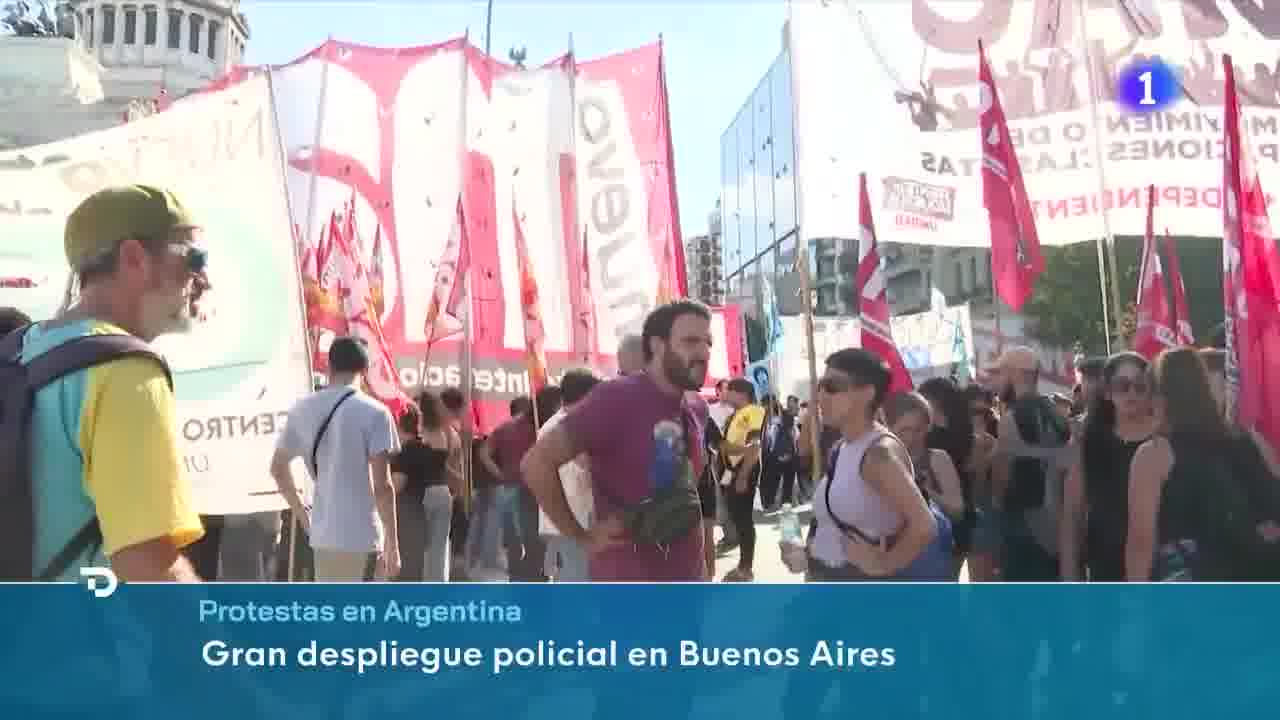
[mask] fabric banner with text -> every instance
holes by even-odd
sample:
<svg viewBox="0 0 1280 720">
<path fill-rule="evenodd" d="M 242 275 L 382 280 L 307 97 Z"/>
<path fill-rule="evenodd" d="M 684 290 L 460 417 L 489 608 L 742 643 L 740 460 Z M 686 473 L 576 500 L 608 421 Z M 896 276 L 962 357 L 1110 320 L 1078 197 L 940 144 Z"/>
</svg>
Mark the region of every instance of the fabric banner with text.
<svg viewBox="0 0 1280 720">
<path fill-rule="evenodd" d="M 55 315 L 63 301 L 68 272 L 62 241 L 65 218 L 84 197 L 111 184 L 146 183 L 174 190 L 204 227 L 212 285 L 208 319 L 188 335 L 160 337 L 155 344 L 173 368 L 185 464 L 202 514 L 242 513 L 283 509 L 284 505 L 267 470 L 276 435 L 282 429 L 291 404 L 311 390 L 298 275 L 268 80 L 259 75 L 219 94 L 204 94 L 174 105 L 171 110 L 111 129 L 52 144 L 0 153 L 0 259 L 5 275 L 23 276 L 28 281 L 0 287 L 0 306 L 13 305 L 40 321 Z"/>
<path fill-rule="evenodd" d="M 460 38 L 432 46 L 392 49 L 330 41 L 273 73 L 292 206 L 305 248 L 318 245 L 326 221 L 354 194 L 362 252 L 370 253 L 374 231 L 380 232 L 383 275 L 382 328 L 405 389 L 455 387 L 462 382 L 460 332 L 436 339 L 428 356 L 425 325 L 438 267 L 458 221 L 457 202 L 461 196 L 470 256 L 473 333 L 473 388 L 483 430 L 505 419 L 508 400 L 530 391 L 524 352 L 520 287 L 511 201 L 518 201 L 545 324 L 544 347 L 551 377 L 583 360 L 584 342 L 597 349 L 594 366 L 608 372 L 619 338 L 639 329 L 658 292 L 664 255 L 680 251 L 659 43 L 596 60 L 572 62 L 562 59 L 524 71 L 493 60 Z M 585 235 L 597 337 L 587 338 L 574 325 L 586 303 L 580 278 Z M 320 331 L 316 350 L 323 351 L 332 334 Z"/>
<path fill-rule="evenodd" d="M 1181 235 L 1221 236 L 1222 87 L 1221 52 L 1233 53 L 1264 187 L 1280 187 L 1280 98 L 1276 70 L 1280 54 L 1280 3 L 1215 0 L 1026 0 L 904 0 L 897 2 L 862 0 L 792 1 L 790 23 L 802 239 L 858 236 L 858 172 L 867 172 L 881 241 L 958 246 L 988 245 L 976 128 L 981 103 L 978 84 L 978 40 L 986 45 L 1043 244 L 1060 245 L 1103 237 L 1102 208 L 1109 206 L 1112 231 L 1119 236 L 1143 234 L 1147 185 L 1155 180 L 1161 219 Z M 1187 95 L 1159 111 L 1137 115 L 1115 102 L 1117 78 L 1133 62 L 1157 56 L 1174 68 Z M 1094 131 L 1100 144 L 1107 186 L 1100 194 Z M 1098 103 L 1099 127 L 1094 128 L 1091 86 Z M 1082 24 L 1079 2 L 1087 3 Z"/>
</svg>

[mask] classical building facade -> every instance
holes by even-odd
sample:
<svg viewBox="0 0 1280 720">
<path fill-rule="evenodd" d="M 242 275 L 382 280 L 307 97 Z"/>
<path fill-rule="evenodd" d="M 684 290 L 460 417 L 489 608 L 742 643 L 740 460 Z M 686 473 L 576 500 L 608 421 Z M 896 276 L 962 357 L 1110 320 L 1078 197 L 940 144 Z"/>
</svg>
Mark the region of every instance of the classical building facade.
<svg viewBox="0 0 1280 720">
<path fill-rule="evenodd" d="M 239 0 L 159 0 L 155 2 L 112 2 L 104 0 L 79 0 L 68 3 L 75 17 L 72 37 L 0 37 L 0 141 L 0 149 L 41 144 L 113 126 L 128 118 L 150 113 L 162 97 L 177 98 L 205 85 L 242 61 L 249 34 L 248 22 L 239 10 Z"/>
</svg>

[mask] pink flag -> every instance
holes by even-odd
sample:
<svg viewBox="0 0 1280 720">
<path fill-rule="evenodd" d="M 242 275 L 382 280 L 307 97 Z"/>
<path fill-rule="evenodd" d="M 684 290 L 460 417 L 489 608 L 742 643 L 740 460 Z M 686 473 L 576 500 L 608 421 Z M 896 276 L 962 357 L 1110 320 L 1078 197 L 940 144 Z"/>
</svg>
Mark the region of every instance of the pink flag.
<svg viewBox="0 0 1280 720">
<path fill-rule="evenodd" d="M 410 401 L 401 388 L 396 369 L 383 333 L 379 316 L 374 312 L 372 292 L 367 271 L 351 237 L 344 232 L 336 237 L 334 243 L 340 271 L 338 294 L 349 335 L 362 339 L 367 345 L 370 355 L 370 366 L 366 374 L 367 390 L 385 405 L 398 418 Z M 345 225 L 348 230 L 354 232 L 355 203 L 346 207 L 347 219 Z"/>
<path fill-rule="evenodd" d="M 1169 280 L 1173 299 L 1172 304 L 1173 318 L 1177 333 L 1177 345 L 1182 346 L 1194 345 L 1194 335 L 1189 316 L 1185 287 L 1180 270 L 1180 263 L 1173 238 L 1166 227 L 1165 236 L 1165 255 L 1167 259 Z"/>
<path fill-rule="evenodd" d="M 1274 447 L 1280 447 L 1280 373 L 1280 254 L 1271 231 L 1264 192 L 1257 173 L 1247 131 L 1242 131 L 1242 122 L 1231 56 L 1223 55 L 1225 77 L 1224 124 L 1225 145 L 1223 189 L 1224 228 L 1223 276 L 1228 355 L 1227 364 L 1229 410 L 1240 427 L 1258 432 Z"/>
<path fill-rule="evenodd" d="M 892 336 L 889 307 L 883 273 L 881 269 L 865 172 L 860 177 L 860 261 L 857 271 L 856 284 L 860 305 L 861 347 L 877 354 L 887 362 L 892 372 L 889 392 L 909 391 L 914 388 L 913 382 Z"/>
<path fill-rule="evenodd" d="M 462 198 L 460 194 L 457 202 L 455 223 L 436 269 L 425 325 L 428 354 L 434 342 L 459 332 L 462 328 L 462 319 L 459 313 L 465 290 L 464 278 L 469 270 L 470 253 Z"/>
<path fill-rule="evenodd" d="M 1148 208 L 1136 304 L 1136 330 L 1134 338 L 1134 351 L 1151 360 L 1162 351 L 1178 345 L 1172 325 L 1171 307 L 1166 290 L 1165 278 L 1154 230 L 1155 185 L 1150 185 L 1148 189 Z"/>
<path fill-rule="evenodd" d="M 995 288 L 1001 299 L 1013 310 L 1020 310 L 1032 292 L 1035 280 L 1045 267 L 1031 206 L 992 73 L 980 39 L 979 43 L 980 127 L 980 142 L 982 158 L 981 174 L 985 207 L 989 214 L 992 254 L 992 270 Z"/>
</svg>

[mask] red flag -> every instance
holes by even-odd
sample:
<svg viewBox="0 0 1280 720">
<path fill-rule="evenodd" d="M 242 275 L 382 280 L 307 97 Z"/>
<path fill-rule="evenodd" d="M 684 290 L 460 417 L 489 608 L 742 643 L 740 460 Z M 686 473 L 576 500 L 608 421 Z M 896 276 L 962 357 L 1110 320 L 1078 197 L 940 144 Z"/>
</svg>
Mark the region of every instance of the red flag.
<svg viewBox="0 0 1280 720">
<path fill-rule="evenodd" d="M 470 251 L 467 235 L 463 201 L 460 193 L 456 206 L 455 222 L 436 270 L 425 325 L 428 354 L 434 342 L 459 332 L 462 328 L 462 319 L 459 313 L 465 291 L 464 279 L 469 271 L 470 263 Z"/>
<path fill-rule="evenodd" d="M 1223 205 L 1224 215 L 1223 281 L 1227 337 L 1228 408 L 1236 422 L 1243 428 L 1258 432 L 1274 447 L 1280 446 L 1280 372 L 1280 253 L 1271 230 L 1264 192 L 1257 173 L 1247 131 L 1242 131 L 1242 121 L 1231 56 L 1224 54 L 1225 96 Z"/>
<path fill-rule="evenodd" d="M 371 253 L 369 272 L 369 278 L 373 312 L 380 318 L 384 315 L 385 306 L 383 262 L 381 240 L 381 228 L 380 223 L 376 228 Z"/>
<path fill-rule="evenodd" d="M 1194 335 L 1189 316 L 1185 287 L 1180 270 L 1180 263 L 1173 238 L 1166 227 L 1165 240 L 1165 254 L 1168 266 L 1167 270 L 1172 294 L 1173 321 L 1176 326 L 1177 342 L 1178 346 L 1189 346 L 1195 344 Z"/>
<path fill-rule="evenodd" d="M 892 373 L 889 392 L 910 391 L 915 386 L 892 336 L 889 307 L 883 273 L 881 268 L 865 172 L 860 177 L 860 261 L 857 269 L 856 284 L 860 305 L 861 346 L 887 361 Z"/>
<path fill-rule="evenodd" d="M 1170 303 L 1166 291 L 1165 276 L 1154 231 L 1155 185 L 1150 185 L 1148 189 L 1148 208 L 1136 304 L 1136 329 L 1134 339 L 1134 350 L 1151 360 L 1162 351 L 1179 345 L 1173 329 Z"/>
<path fill-rule="evenodd" d="M 677 297 L 678 277 L 670 243 L 664 246 L 662 260 L 658 269 L 659 275 L 656 296 L 656 305 L 663 305 L 675 301 Z"/>
<path fill-rule="evenodd" d="M 512 205 L 512 217 L 520 279 L 520 293 L 524 319 L 523 324 L 531 394 L 535 394 L 547 384 L 547 373 L 544 349 L 545 333 L 540 309 L 539 290 L 513 194 Z"/>
<path fill-rule="evenodd" d="M 597 341 L 597 324 L 594 300 L 592 294 L 592 289 L 590 263 L 590 254 L 588 238 L 588 227 L 583 228 L 580 270 L 581 271 L 582 305 L 580 312 L 580 319 L 581 331 L 585 340 L 579 347 L 582 348 L 583 362 L 588 365 L 592 364 L 598 348 Z"/>
<path fill-rule="evenodd" d="M 979 41 L 980 66 L 979 70 L 980 100 L 980 135 L 984 205 L 989 214 L 992 254 L 992 271 L 995 288 L 1001 299 L 1013 310 L 1018 311 L 1031 295 L 1035 280 L 1045 267 L 1031 206 L 992 73 L 981 41 Z"/>
</svg>

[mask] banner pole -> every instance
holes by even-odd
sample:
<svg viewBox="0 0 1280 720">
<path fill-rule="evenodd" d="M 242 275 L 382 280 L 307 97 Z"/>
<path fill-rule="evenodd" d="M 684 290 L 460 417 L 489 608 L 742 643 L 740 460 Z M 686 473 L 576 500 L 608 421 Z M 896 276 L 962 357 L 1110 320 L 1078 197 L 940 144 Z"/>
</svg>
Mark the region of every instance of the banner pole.
<svg viewBox="0 0 1280 720">
<path fill-rule="evenodd" d="M 1115 240 L 1110 221 L 1110 211 L 1105 200 L 1107 184 L 1105 174 L 1102 135 L 1104 131 L 1097 96 L 1099 81 L 1089 55 L 1086 0 L 1077 0 L 1076 6 L 1080 28 L 1081 56 L 1087 70 L 1089 97 L 1094 128 L 1094 162 L 1098 184 L 1098 201 L 1100 206 L 1104 237 L 1097 241 L 1100 291 L 1102 295 L 1102 314 L 1106 339 L 1106 351 L 1109 356 L 1112 351 L 1112 311 L 1118 329 L 1121 310 Z M 1109 313 L 1107 299 L 1108 275 L 1110 279 L 1111 309 Z M 1103 247 L 1105 243 L 1108 257 L 1104 260 Z M 1110 260 L 1110 273 L 1106 267 L 1106 259 Z"/>
<path fill-rule="evenodd" d="M 463 411 L 468 419 L 466 431 L 462 434 L 463 510 L 469 516 L 472 510 L 473 480 L 473 451 L 475 434 L 480 430 L 475 420 L 478 416 L 473 407 L 475 400 L 473 390 L 473 310 L 474 302 L 471 278 L 475 258 L 471 255 L 470 238 L 465 226 L 469 218 L 465 199 L 470 177 L 467 146 L 469 78 L 470 72 L 470 48 L 468 27 L 467 38 L 463 43 L 461 69 L 462 76 L 460 85 L 459 164 L 461 169 L 462 185 L 459 189 L 463 210 L 459 232 L 459 242 L 466 241 L 467 264 L 460 279 L 463 284 L 464 300 L 462 304 L 465 315 L 462 324 L 463 339 L 460 358 L 463 399 Z M 486 28 L 486 45 L 488 42 L 488 32 Z M 490 0 L 490 14 L 492 9 L 492 0 Z"/>
<path fill-rule="evenodd" d="M 331 49 L 332 35 L 329 35 L 322 47 L 320 55 L 321 64 L 321 76 L 317 102 L 316 127 L 312 151 L 312 160 L 309 171 L 307 213 L 304 240 L 310 244 L 314 227 L 318 186 L 315 157 L 322 145 L 329 65 L 328 58 Z M 296 580 L 298 549 L 297 545 L 299 520 L 294 513 L 290 511 L 290 549 L 288 575 L 290 583 Z M 311 329 L 306 325 L 304 320 L 305 335 L 307 349 L 308 387 L 313 388 L 315 383 L 312 367 L 313 338 Z M 317 277 L 323 276 L 324 268 L 317 265 Z M 274 95 L 273 91 L 273 113 L 275 112 Z M 268 78 L 272 77 L 268 69 Z M 297 252 L 295 243 L 295 258 Z"/>
<path fill-rule="evenodd" d="M 808 360 L 811 418 L 806 429 L 810 436 L 812 459 L 811 463 L 813 488 L 825 472 L 823 466 L 825 459 L 821 457 L 819 423 L 817 415 L 817 395 L 818 391 L 811 282 L 809 270 L 809 257 L 807 241 L 798 240 L 798 262 L 802 295 L 803 324 Z"/>
<path fill-rule="evenodd" d="M 800 274 L 804 337 L 808 358 L 810 421 L 804 431 L 809 434 L 811 453 L 811 477 L 814 487 L 823 475 L 825 459 L 821 456 L 819 422 L 817 416 L 817 377 L 812 306 L 812 292 L 808 264 L 808 240 L 805 234 L 804 203 L 801 197 L 801 184 L 797 182 L 796 211 L 799 229 L 796 236 L 797 249 L 796 266 Z M 793 35 L 791 2 L 788 2 L 785 29 L 790 69 L 793 80 L 796 74 L 795 58 L 791 51 L 795 47 Z M 800 133 L 792 133 L 793 153 L 796 179 L 801 177 Z M 798 127 L 799 110 L 794 91 L 791 98 L 792 127 Z"/>
<path fill-rule="evenodd" d="M 307 392 L 311 392 L 314 382 L 310 336 L 306 312 L 306 303 L 300 259 L 298 253 L 298 243 L 296 238 L 291 242 L 293 259 L 293 266 L 298 293 L 296 306 L 299 312 L 305 360 L 304 369 Z M 273 71 L 268 67 L 265 72 L 268 89 L 268 100 L 272 118 L 276 131 L 276 151 L 281 170 L 280 179 L 289 222 L 289 228 L 293 228 L 293 209 L 286 177 L 287 167 L 287 156 L 281 134 L 277 105 L 275 101 Z M 288 574 L 290 583 L 295 579 L 299 519 L 290 511 Z"/>
</svg>

